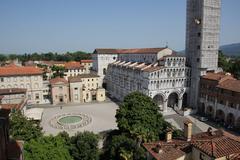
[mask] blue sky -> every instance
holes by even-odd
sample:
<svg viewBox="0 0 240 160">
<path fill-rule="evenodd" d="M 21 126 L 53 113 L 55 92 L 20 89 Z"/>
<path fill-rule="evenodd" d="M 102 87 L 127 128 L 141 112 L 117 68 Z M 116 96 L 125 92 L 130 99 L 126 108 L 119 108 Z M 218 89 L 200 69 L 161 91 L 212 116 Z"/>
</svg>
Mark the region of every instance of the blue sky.
<svg viewBox="0 0 240 160">
<path fill-rule="evenodd" d="M 74 51 L 81 50 L 91 52 L 96 48 L 127 48 L 150 47 L 160 47 L 165 46 L 167 41 L 170 48 L 177 50 L 184 50 L 185 43 L 186 0 L 0 0 L 0 53 L 16 53 L 49 52 L 47 51 L 58 52 Z M 240 0 L 222 0 L 221 40 L 221 44 L 226 44 L 240 42 Z"/>
</svg>

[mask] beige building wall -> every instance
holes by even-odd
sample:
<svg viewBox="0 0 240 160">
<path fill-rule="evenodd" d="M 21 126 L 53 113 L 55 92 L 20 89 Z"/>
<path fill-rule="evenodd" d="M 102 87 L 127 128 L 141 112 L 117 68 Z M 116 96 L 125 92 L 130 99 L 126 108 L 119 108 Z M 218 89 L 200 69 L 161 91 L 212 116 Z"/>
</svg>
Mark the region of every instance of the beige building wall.
<svg viewBox="0 0 240 160">
<path fill-rule="evenodd" d="M 88 90 L 97 90 L 95 89 L 99 88 L 99 77 L 91 77 L 87 78 L 82 78 L 83 89 Z"/>
<path fill-rule="evenodd" d="M 87 73 L 86 72 L 86 69 L 84 68 L 80 68 L 82 69 L 67 69 L 64 73 L 65 76 L 64 77 L 67 81 L 69 77 L 77 76 L 83 74 Z"/>
<path fill-rule="evenodd" d="M 90 73 L 90 69 L 92 68 L 93 64 L 94 63 L 90 63 L 82 62 L 81 65 L 83 65 L 86 70 L 86 73 Z"/>
<path fill-rule="evenodd" d="M 87 102 L 91 102 L 92 100 L 92 95 L 91 91 L 87 90 L 85 91 L 83 91 L 83 103 Z"/>
<path fill-rule="evenodd" d="M 58 82 L 60 83 L 53 84 L 51 88 L 52 102 L 52 104 L 57 105 L 55 104 L 68 103 L 69 101 L 69 88 L 68 84 L 62 82 Z"/>
<path fill-rule="evenodd" d="M 227 159 L 226 155 L 225 157 L 217 158 L 211 157 L 202 152 L 198 149 L 194 147 L 193 146 L 192 153 L 192 160 L 227 160 Z"/>
<path fill-rule="evenodd" d="M 79 103 L 83 102 L 83 98 L 82 87 L 82 82 L 71 82 L 70 85 L 70 101 L 74 103 Z"/>
<path fill-rule="evenodd" d="M 97 89 L 97 93 L 96 98 L 97 101 L 101 102 L 106 100 L 105 91 L 106 90 L 102 88 L 98 88 L 100 89 Z"/>
<path fill-rule="evenodd" d="M 0 89 L 9 88 L 23 88 L 27 89 L 27 98 L 29 103 L 33 103 L 34 104 L 39 103 L 43 103 L 43 90 L 42 92 L 43 84 L 43 79 L 42 75 L 26 75 L 24 76 L 14 76 L 4 77 L 0 77 Z"/>
</svg>

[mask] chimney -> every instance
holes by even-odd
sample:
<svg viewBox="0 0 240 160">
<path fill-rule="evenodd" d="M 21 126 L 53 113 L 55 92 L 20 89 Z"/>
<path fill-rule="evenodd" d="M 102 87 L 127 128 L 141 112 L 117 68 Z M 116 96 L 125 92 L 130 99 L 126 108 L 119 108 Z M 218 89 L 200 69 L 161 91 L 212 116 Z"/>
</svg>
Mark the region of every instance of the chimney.
<svg viewBox="0 0 240 160">
<path fill-rule="evenodd" d="M 192 121 L 188 119 L 186 119 L 184 123 L 184 137 L 185 137 L 187 141 L 191 141 L 192 135 Z"/>
<path fill-rule="evenodd" d="M 166 138 L 166 142 L 171 142 L 172 140 L 172 129 L 171 128 L 167 128 Z"/>
<path fill-rule="evenodd" d="M 161 144 L 159 142 L 159 145 L 158 143 L 154 149 L 155 152 L 159 154 L 163 152 L 162 147 L 161 149 Z"/>
</svg>

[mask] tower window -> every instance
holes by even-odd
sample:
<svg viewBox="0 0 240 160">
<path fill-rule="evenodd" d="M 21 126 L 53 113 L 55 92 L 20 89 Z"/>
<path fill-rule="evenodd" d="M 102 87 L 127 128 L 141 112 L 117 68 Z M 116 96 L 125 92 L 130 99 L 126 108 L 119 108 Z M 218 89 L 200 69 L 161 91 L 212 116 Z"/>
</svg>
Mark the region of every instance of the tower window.
<svg viewBox="0 0 240 160">
<path fill-rule="evenodd" d="M 199 44 L 197 47 L 197 49 L 200 49 L 201 48 Z"/>
<path fill-rule="evenodd" d="M 197 62 L 201 61 L 199 60 L 201 59 L 197 58 Z"/>
<path fill-rule="evenodd" d="M 201 32 L 198 32 L 198 37 L 201 37 Z"/>
</svg>

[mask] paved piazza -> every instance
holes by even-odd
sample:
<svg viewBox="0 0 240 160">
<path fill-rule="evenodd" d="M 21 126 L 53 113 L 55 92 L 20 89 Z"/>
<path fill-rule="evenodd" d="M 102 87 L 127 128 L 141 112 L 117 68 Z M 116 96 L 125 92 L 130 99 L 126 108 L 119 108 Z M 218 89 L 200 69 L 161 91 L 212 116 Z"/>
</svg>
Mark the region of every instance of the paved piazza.
<svg viewBox="0 0 240 160">
<path fill-rule="evenodd" d="M 47 105 L 41 106 L 46 109 L 44 109 L 41 125 L 46 135 L 50 134 L 55 135 L 64 130 L 68 132 L 70 135 L 74 135 L 78 131 L 82 132 L 83 131 L 91 131 L 95 133 L 99 133 L 107 131 L 118 128 L 117 127 L 115 116 L 118 105 L 110 101 L 106 102 L 98 103 L 74 104 L 69 104 L 62 107 L 58 106 Z M 209 126 L 208 124 L 201 122 L 195 118 L 191 116 L 184 117 L 179 115 L 173 111 L 163 117 L 178 129 L 183 129 L 183 123 L 186 117 L 193 121 L 193 133 L 198 133 L 204 131 L 206 131 Z M 85 115 L 90 119 L 86 120 L 82 119 L 80 124 L 76 123 L 76 127 L 66 127 L 68 126 L 61 127 L 57 121 L 66 115 L 77 115 L 79 114 Z"/>
<path fill-rule="evenodd" d="M 77 131 L 86 131 L 84 130 L 95 132 L 93 133 L 98 133 L 114 129 L 118 128 L 117 127 L 115 116 L 116 110 L 118 107 L 115 103 L 111 102 L 105 102 L 101 103 L 92 103 L 82 104 L 74 105 L 76 104 L 66 105 L 61 108 L 60 106 L 45 105 L 41 125 L 46 135 L 50 134 L 55 135 L 60 132 L 64 130 L 68 132 L 70 135 L 74 135 Z M 64 115 L 73 114 L 71 113 L 76 113 L 84 114 L 91 118 L 91 120 L 88 124 L 78 127 L 75 129 L 68 129 L 70 128 L 63 129 L 55 127 L 54 127 L 49 123 L 51 122 L 59 115 Z"/>
</svg>

